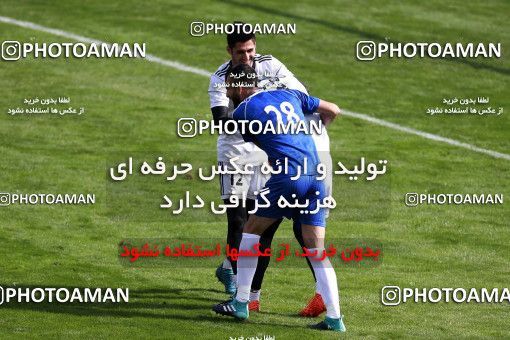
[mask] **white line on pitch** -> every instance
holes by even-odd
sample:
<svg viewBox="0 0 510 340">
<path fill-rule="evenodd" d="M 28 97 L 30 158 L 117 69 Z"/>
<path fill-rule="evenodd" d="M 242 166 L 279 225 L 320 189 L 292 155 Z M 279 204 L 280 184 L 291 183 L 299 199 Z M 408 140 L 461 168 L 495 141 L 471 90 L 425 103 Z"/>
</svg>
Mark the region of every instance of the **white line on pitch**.
<svg viewBox="0 0 510 340">
<path fill-rule="evenodd" d="M 72 33 L 39 25 L 31 22 L 21 21 L 14 19 L 8 17 L 0 16 L 0 22 L 14 25 L 39 31 L 67 38 L 86 43 L 106 44 L 107 42 L 86 37 L 82 36 Z M 194 73 L 200 75 L 209 77 L 211 74 L 210 72 L 200 69 L 188 66 L 184 64 L 178 62 L 167 60 L 162 59 L 153 55 L 146 54 L 146 60 L 177 69 L 183 71 Z"/>
<path fill-rule="evenodd" d="M 359 119 L 378 125 L 390 128 L 399 131 L 419 136 L 431 140 L 467 149 L 476 152 L 488 155 L 495 158 L 510 160 L 510 155 L 491 150 L 478 147 L 473 145 L 437 135 L 425 132 L 380 119 L 364 114 L 343 110 L 343 115 Z M 102 41 L 85 37 L 61 30 L 43 26 L 30 22 L 22 21 L 14 19 L 8 17 L 0 16 L 0 22 L 40 31 L 86 43 L 107 43 Z M 203 76 L 209 77 L 212 73 L 205 70 L 193 67 L 174 61 L 166 60 L 150 54 L 146 54 L 146 60 L 179 70 L 192 73 Z"/>
<path fill-rule="evenodd" d="M 416 135 L 428 139 L 467 149 L 473 151 L 481 153 L 486 154 L 493 157 L 498 158 L 510 160 L 510 155 L 491 150 L 478 147 L 477 146 L 462 142 L 448 138 L 418 130 L 380 119 L 364 114 L 353 112 L 343 110 L 344 115 L 352 117 L 361 119 L 372 123 L 390 128 L 400 131 Z"/>
</svg>

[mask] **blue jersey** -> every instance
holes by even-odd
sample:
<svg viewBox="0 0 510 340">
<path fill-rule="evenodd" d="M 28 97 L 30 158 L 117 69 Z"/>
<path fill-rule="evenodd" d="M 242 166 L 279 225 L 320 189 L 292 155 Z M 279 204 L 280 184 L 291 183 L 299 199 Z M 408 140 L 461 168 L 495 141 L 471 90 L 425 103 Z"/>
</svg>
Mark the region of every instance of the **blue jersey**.
<svg viewBox="0 0 510 340">
<path fill-rule="evenodd" d="M 270 91 L 261 91 L 249 97 L 240 104 L 232 114 L 233 120 L 260 121 L 263 128 L 269 120 L 276 129 L 280 123 L 284 125 L 301 122 L 301 124 L 306 124 L 304 114 L 313 114 L 319 105 L 319 99 L 296 90 L 274 90 Z M 317 166 L 320 162 L 314 141 L 311 136 L 302 132 L 297 134 L 285 133 L 261 133 L 254 136 L 247 131 L 242 137 L 247 141 L 256 143 L 268 156 L 269 161 L 273 166 L 284 163 L 287 158 L 289 175 L 295 175 L 299 165 L 302 169 L 306 158 L 307 175 L 315 175 Z"/>
</svg>

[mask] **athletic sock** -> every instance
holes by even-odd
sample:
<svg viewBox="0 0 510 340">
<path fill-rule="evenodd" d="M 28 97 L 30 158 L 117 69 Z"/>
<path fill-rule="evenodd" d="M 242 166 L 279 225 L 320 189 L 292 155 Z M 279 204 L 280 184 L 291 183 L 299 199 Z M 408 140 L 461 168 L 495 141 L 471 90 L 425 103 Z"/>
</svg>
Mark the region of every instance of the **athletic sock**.
<svg viewBox="0 0 510 340">
<path fill-rule="evenodd" d="M 317 251 L 317 256 L 309 259 L 314 269 L 315 274 L 317 278 L 317 290 L 321 295 L 327 309 L 326 316 L 335 319 L 339 319 L 341 314 L 340 315 L 339 297 L 336 274 L 332 266 L 328 257 L 321 261 L 319 261 L 323 255 L 324 248 L 308 248 L 311 253 Z"/>
<path fill-rule="evenodd" d="M 258 290 L 251 290 L 250 295 L 250 299 L 248 300 L 252 301 L 256 301 L 260 300 L 260 292 L 262 291 Z"/>
<path fill-rule="evenodd" d="M 256 269 L 258 261 L 258 257 L 254 256 L 240 256 L 237 262 L 237 285 L 238 289 L 237 291 L 236 298 L 238 301 L 245 302 L 249 301 L 251 285 Z M 239 249 L 241 251 L 254 251 L 254 246 L 260 241 L 260 236 L 255 234 L 243 233 L 242 238 Z"/>
<path fill-rule="evenodd" d="M 226 258 L 223 262 L 222 267 L 224 269 L 232 269 L 231 262 L 227 259 Z"/>
</svg>

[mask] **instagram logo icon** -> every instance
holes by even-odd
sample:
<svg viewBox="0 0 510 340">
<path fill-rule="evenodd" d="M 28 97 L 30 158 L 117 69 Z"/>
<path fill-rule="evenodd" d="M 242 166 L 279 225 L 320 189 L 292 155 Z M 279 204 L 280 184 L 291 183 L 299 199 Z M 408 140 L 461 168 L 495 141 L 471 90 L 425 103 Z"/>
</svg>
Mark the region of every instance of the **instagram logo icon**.
<svg viewBox="0 0 510 340">
<path fill-rule="evenodd" d="M 381 293 L 381 301 L 383 305 L 390 306 L 395 306 L 400 304 L 401 302 L 401 291 L 400 287 L 396 286 L 386 286 L 382 288 Z"/>
<path fill-rule="evenodd" d="M 14 61 L 20 59 L 21 55 L 21 44 L 17 41 L 4 41 L 1 46 L 1 56 L 3 60 L 10 61 Z"/>
</svg>

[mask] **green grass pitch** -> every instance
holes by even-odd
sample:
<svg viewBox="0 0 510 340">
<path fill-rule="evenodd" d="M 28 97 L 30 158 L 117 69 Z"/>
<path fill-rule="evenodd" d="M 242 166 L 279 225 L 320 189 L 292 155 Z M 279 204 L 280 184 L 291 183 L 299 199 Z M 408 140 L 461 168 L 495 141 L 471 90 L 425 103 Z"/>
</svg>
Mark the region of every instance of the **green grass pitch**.
<svg viewBox="0 0 510 340">
<path fill-rule="evenodd" d="M 204 183 L 192 176 L 171 184 L 154 178 L 135 181 L 128 191 L 106 179 L 108 166 L 131 155 L 150 161 L 158 155 L 199 164 L 215 160 L 216 136 L 206 135 L 184 140 L 175 133 L 179 117 L 209 118 L 208 78 L 141 59 L 26 59 L 14 62 L 0 62 L 0 192 L 45 193 L 96 193 L 97 203 L 91 206 L 12 205 L 0 208 L 0 287 L 130 287 L 130 301 L 124 304 L 4 304 L 0 306 L 0 338 L 115 338 L 220 339 L 273 336 L 279 339 L 335 339 L 339 334 L 313 331 L 305 327 L 313 321 L 296 317 L 296 313 L 313 294 L 313 280 L 305 264 L 291 268 L 269 267 L 262 293 L 262 312 L 241 323 L 212 314 L 211 306 L 227 297 L 214 277 L 214 264 L 198 268 L 122 266 L 118 258 L 118 243 L 125 238 L 169 239 L 178 235 L 199 238 L 223 238 L 226 232 L 225 218 L 198 211 L 175 216 L 159 211 L 160 196 L 191 190 L 218 201 L 218 182 Z M 146 42 L 148 53 L 212 72 L 227 59 L 224 35 L 190 36 L 189 25 L 192 21 L 222 22 L 297 23 L 297 35 L 257 37 L 257 52 L 276 56 L 309 88 L 310 93 L 338 104 L 342 108 L 506 154 L 510 153 L 509 86 L 510 81 L 508 1 L 280 1 L 276 2 L 228 0 L 224 1 L 53 1 L 1 0 L 0 15 L 110 42 Z M 372 183 L 347 181 L 344 177 L 334 177 L 334 192 L 339 204 L 328 219 L 328 238 L 378 239 L 383 247 L 383 261 L 378 267 L 341 266 L 336 269 L 348 338 L 447 338 L 510 337 L 510 304 L 407 303 L 393 308 L 381 305 L 380 290 L 385 284 L 406 287 L 510 287 L 510 212 L 507 201 L 502 205 L 424 205 L 412 208 L 404 206 L 404 193 L 500 193 L 510 198 L 509 161 L 344 116 L 330 128 L 332 159 L 353 164 L 363 156 L 372 161 L 388 159 L 388 173 Z M 355 60 L 354 47 L 359 40 L 407 42 L 502 42 L 503 58 L 486 60 L 398 59 L 382 58 L 369 63 Z M 83 116 L 10 116 L 7 109 L 23 106 L 23 98 L 70 96 L 73 105 L 87 109 Z M 441 105 L 443 98 L 489 97 L 491 106 L 505 108 L 500 116 L 427 116 L 427 108 Z M 72 42 L 67 38 L 0 22 L 0 39 L 27 42 Z M 292 238 L 291 224 L 285 221 L 276 235 L 282 238 Z"/>
</svg>

